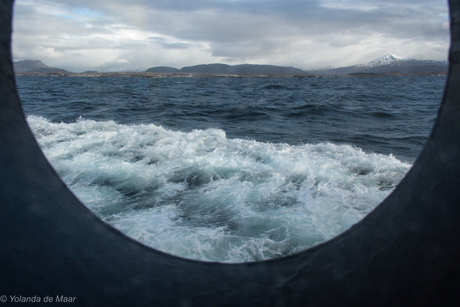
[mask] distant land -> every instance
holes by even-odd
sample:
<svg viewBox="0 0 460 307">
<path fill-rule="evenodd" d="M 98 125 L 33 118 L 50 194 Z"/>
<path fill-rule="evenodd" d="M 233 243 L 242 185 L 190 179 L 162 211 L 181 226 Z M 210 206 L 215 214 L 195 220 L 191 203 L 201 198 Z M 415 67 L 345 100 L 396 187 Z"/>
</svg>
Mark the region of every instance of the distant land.
<svg viewBox="0 0 460 307">
<path fill-rule="evenodd" d="M 445 74 L 448 70 L 448 61 L 418 60 L 400 57 L 391 54 L 387 54 L 382 57 L 376 59 L 366 64 L 362 64 L 332 69 L 314 70 L 306 71 L 310 74 L 331 75 L 354 75 L 367 74 L 365 75 L 374 74 Z"/>
<path fill-rule="evenodd" d="M 39 74 L 60 73 L 64 74 L 69 73 L 69 72 L 63 69 L 56 68 L 50 67 L 42 63 L 41 61 L 37 60 L 22 60 L 24 61 L 13 62 L 15 73 L 35 72 L 35 73 Z"/>
<path fill-rule="evenodd" d="M 297 68 L 268 65 L 245 64 L 239 65 L 230 65 L 217 63 L 213 64 L 206 64 L 184 67 L 180 69 L 162 66 L 150 68 L 143 72 L 107 72 L 103 73 L 95 71 L 87 71 L 80 73 L 75 73 L 67 71 L 63 69 L 50 67 L 38 60 L 25 60 L 14 62 L 15 75 L 42 76 L 75 76 L 98 77 L 214 77 L 218 76 L 239 77 L 309 77 L 332 76 L 366 76 L 389 75 L 432 75 L 430 74 L 442 75 L 446 74 L 448 70 L 448 61 L 419 60 L 399 57 L 391 54 L 387 54 L 368 63 L 331 69 L 303 70 Z"/>
<path fill-rule="evenodd" d="M 284 67 L 269 65 L 257 65 L 245 64 L 232 66 L 224 64 L 208 64 L 206 65 L 200 65 L 185 67 L 180 70 L 181 72 L 196 73 L 204 73 L 225 74 L 248 75 L 303 75 L 307 73 L 303 70 L 292 67 Z"/>
</svg>

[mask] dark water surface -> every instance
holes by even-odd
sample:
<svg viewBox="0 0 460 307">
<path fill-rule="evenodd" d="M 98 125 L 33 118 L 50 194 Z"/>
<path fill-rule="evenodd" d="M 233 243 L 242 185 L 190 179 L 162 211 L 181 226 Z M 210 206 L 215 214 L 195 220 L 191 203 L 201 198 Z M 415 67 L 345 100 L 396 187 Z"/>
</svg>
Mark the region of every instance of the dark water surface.
<svg viewBox="0 0 460 307">
<path fill-rule="evenodd" d="M 433 126 L 442 96 L 445 76 L 377 76 L 370 77 L 278 78 L 70 78 L 18 77 L 17 82 L 20 96 L 29 122 L 45 154 L 66 183 L 83 202 L 99 216 L 129 235 L 148 245 L 180 256 L 202 260 L 235 262 L 259 260 L 287 255 L 320 243 L 344 231 L 374 208 L 402 178 L 418 155 Z"/>
</svg>

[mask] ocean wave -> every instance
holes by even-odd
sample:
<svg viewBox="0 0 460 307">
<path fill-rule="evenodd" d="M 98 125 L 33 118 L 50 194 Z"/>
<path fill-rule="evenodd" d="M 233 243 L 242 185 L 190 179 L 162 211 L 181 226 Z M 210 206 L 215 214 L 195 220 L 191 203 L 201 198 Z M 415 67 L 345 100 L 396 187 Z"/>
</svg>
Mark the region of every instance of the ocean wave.
<svg viewBox="0 0 460 307">
<path fill-rule="evenodd" d="M 357 147 L 329 143 L 294 145 L 228 138 L 222 129 L 195 130 L 188 132 L 174 131 L 152 124 L 124 125 L 111 121 L 94 121 L 81 118 L 74 123 L 54 123 L 42 117 L 28 116 L 27 120 L 46 156 L 63 180 L 82 202 L 100 217 L 129 236 L 151 247 L 183 257 L 207 261 L 234 262 L 256 261 L 288 255 L 329 240 L 358 222 L 386 197 L 408 171 L 411 165 L 400 161 L 391 155 L 368 153 Z"/>
</svg>

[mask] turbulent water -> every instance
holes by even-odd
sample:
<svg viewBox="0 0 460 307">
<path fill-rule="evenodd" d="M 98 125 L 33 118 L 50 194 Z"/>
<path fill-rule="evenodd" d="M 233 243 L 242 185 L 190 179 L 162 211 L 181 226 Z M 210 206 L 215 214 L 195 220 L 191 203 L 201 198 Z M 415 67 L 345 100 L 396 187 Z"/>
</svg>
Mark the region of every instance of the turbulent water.
<svg viewBox="0 0 460 307">
<path fill-rule="evenodd" d="M 99 216 L 131 237 L 147 245 L 178 256 L 209 261 L 234 262 L 254 261 L 288 255 L 318 244 L 339 234 L 361 219 L 386 197 L 403 177 L 420 151 L 433 125 L 442 95 L 445 77 L 403 77 L 263 78 L 173 78 L 169 79 L 103 78 L 63 78 L 19 77 L 17 83 L 29 124 L 49 161 L 80 200 Z"/>
</svg>

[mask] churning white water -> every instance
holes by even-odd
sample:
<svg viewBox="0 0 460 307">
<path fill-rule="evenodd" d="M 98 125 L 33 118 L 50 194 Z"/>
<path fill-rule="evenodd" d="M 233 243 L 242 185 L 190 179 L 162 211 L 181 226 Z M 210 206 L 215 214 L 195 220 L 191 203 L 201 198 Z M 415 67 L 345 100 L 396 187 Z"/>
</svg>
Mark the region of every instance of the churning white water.
<svg viewBox="0 0 460 307">
<path fill-rule="evenodd" d="M 249 140 L 227 138 L 224 131 L 218 129 L 196 130 L 187 133 L 169 130 L 155 125 L 123 125 L 110 121 L 97 121 L 80 119 L 75 123 L 53 123 L 42 117 L 29 116 L 28 121 L 47 158 L 65 182 L 81 201 L 100 217 L 129 236 L 149 246 L 178 256 L 208 261 L 235 262 L 254 261 L 288 255 L 318 244 L 339 234 L 360 220 L 384 199 L 410 168 L 409 164 L 400 161 L 391 155 L 367 153 L 356 147 L 327 143 L 298 145 L 265 143 Z"/>
</svg>

